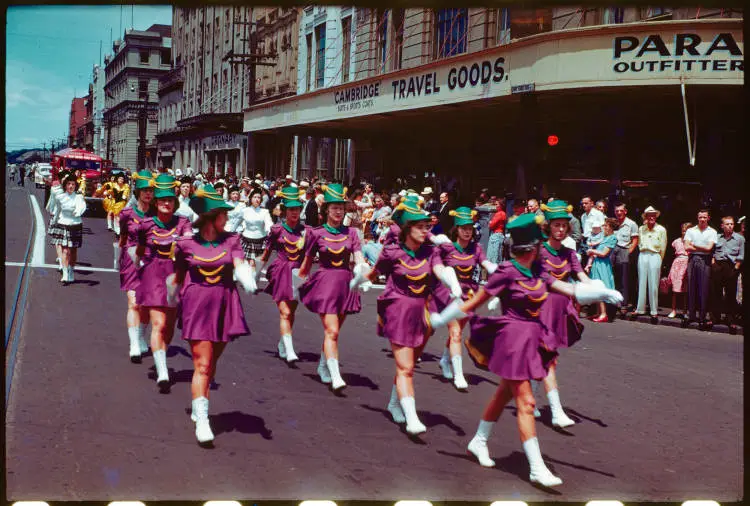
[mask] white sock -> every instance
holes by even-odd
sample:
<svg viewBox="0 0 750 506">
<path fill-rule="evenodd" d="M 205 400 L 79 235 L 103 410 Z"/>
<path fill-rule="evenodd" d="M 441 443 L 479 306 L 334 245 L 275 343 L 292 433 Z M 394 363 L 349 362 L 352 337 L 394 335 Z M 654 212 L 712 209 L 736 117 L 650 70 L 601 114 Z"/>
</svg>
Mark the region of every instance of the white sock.
<svg viewBox="0 0 750 506">
<path fill-rule="evenodd" d="M 448 362 L 451 359 L 449 347 L 445 347 L 442 355 L 441 360 Z"/>
<path fill-rule="evenodd" d="M 416 410 L 415 401 L 415 397 L 404 397 L 399 400 L 406 419 L 407 427 L 407 432 L 414 432 L 412 433 L 424 432 L 426 428 L 419 419 Z"/>
<path fill-rule="evenodd" d="M 530 466 L 531 473 L 536 473 L 542 470 L 548 471 L 542 457 L 537 437 L 533 437 L 523 442 L 523 448 Z"/>
<path fill-rule="evenodd" d="M 140 356 L 141 352 L 139 341 L 139 331 L 138 327 L 128 327 L 128 333 L 130 346 L 129 353 L 130 357 Z"/>
<path fill-rule="evenodd" d="M 474 438 L 487 442 L 491 435 L 493 429 L 496 422 L 480 420 L 478 428 Z"/>
<path fill-rule="evenodd" d="M 397 390 L 396 385 L 393 385 L 390 399 L 388 405 L 387 409 L 391 414 L 394 422 L 399 423 L 404 423 L 406 419 L 400 403 Z"/>
<path fill-rule="evenodd" d="M 149 341 L 146 337 L 146 330 L 147 324 L 139 324 L 138 327 L 139 343 L 142 353 L 147 353 L 149 346 Z"/>
<path fill-rule="evenodd" d="M 337 383 L 340 382 L 344 382 L 340 374 L 339 365 L 338 360 L 334 358 L 326 359 L 326 364 L 331 377 L 332 381 Z"/>
<path fill-rule="evenodd" d="M 297 358 L 296 354 L 293 347 L 292 334 L 285 334 L 282 338 L 285 353 L 287 360 L 291 359 L 293 360 Z"/>
<path fill-rule="evenodd" d="M 157 350 L 153 352 L 153 356 L 156 369 L 157 373 L 157 382 L 164 380 L 168 381 L 169 378 L 167 365 L 166 360 L 166 350 Z"/>
</svg>

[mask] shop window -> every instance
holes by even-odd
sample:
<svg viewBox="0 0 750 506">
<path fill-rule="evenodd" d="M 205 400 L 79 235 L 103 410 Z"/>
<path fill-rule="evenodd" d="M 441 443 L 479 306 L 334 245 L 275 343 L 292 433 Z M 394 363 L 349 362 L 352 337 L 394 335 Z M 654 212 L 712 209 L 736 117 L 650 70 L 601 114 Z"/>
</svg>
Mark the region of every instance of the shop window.
<svg viewBox="0 0 750 506">
<path fill-rule="evenodd" d="M 437 59 L 457 55 L 465 52 L 467 48 L 468 22 L 468 8 L 453 8 L 451 9 L 442 9 L 435 11 L 434 16 L 435 22 L 433 42 L 433 57 Z"/>
<path fill-rule="evenodd" d="M 325 23 L 324 23 L 316 27 L 315 31 L 316 39 L 316 88 L 322 88 L 324 85 L 325 59 L 326 27 Z"/>
<path fill-rule="evenodd" d="M 397 70 L 402 68 L 402 57 L 404 37 L 405 9 L 393 9 L 392 37 L 393 51 L 391 67 L 391 70 Z"/>
<path fill-rule="evenodd" d="M 506 44 L 510 42 L 511 38 L 510 26 L 511 26 L 510 8 L 500 8 L 497 12 L 497 44 Z"/>
<path fill-rule="evenodd" d="M 312 34 L 308 34 L 306 37 L 306 48 L 307 52 L 306 65 L 306 72 L 305 77 L 306 83 L 305 90 L 309 92 L 311 88 L 312 74 L 311 76 L 312 68 L 313 51 L 312 40 Z"/>
<path fill-rule="evenodd" d="M 343 39 L 342 48 L 342 82 L 346 83 L 350 80 L 351 48 L 351 16 L 342 19 L 342 35 Z"/>
</svg>

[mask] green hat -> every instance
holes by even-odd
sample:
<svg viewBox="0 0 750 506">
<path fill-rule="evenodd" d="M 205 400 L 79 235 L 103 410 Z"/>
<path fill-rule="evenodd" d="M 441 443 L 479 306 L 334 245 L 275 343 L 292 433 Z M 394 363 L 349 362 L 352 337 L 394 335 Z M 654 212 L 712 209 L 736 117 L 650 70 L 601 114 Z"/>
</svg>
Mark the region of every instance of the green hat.
<svg viewBox="0 0 750 506">
<path fill-rule="evenodd" d="M 179 182 L 174 177 L 167 174 L 159 174 L 153 181 L 153 185 L 155 189 L 154 196 L 155 199 L 171 197 L 176 198 L 175 188 L 179 186 Z"/>
<path fill-rule="evenodd" d="M 544 219 L 541 215 L 537 215 L 533 213 L 526 213 L 517 217 L 506 225 L 506 230 L 510 233 L 513 245 L 516 246 L 530 245 L 542 239 L 542 232 L 540 226 Z"/>
<path fill-rule="evenodd" d="M 231 205 L 224 201 L 223 196 L 215 190 L 214 186 L 210 184 L 207 184 L 196 190 L 189 203 L 190 208 L 199 215 L 209 212 L 215 209 L 225 209 L 229 210 L 234 209 Z"/>
<path fill-rule="evenodd" d="M 550 221 L 556 219 L 569 219 L 572 211 L 573 207 L 563 200 L 553 200 L 546 204 L 542 204 L 541 208 L 547 221 Z"/>
<path fill-rule="evenodd" d="M 467 207 L 460 207 L 450 211 L 449 215 L 454 217 L 454 226 L 460 226 L 465 225 L 474 224 L 474 218 L 478 212 Z"/>
<path fill-rule="evenodd" d="M 401 203 L 396 208 L 392 216 L 392 217 L 400 226 L 404 226 L 407 222 L 431 220 L 430 214 L 421 209 L 422 201 L 420 195 L 409 195 L 406 197 L 402 198 Z"/>
<path fill-rule="evenodd" d="M 348 188 L 344 187 L 340 184 L 334 183 L 326 185 L 322 185 L 321 188 L 324 193 L 324 203 L 344 203 L 348 202 L 347 195 Z"/>
<path fill-rule="evenodd" d="M 153 177 L 150 171 L 145 170 L 138 172 L 134 173 L 132 177 L 135 181 L 135 189 L 138 190 L 148 188 L 150 188 L 154 186 L 152 182 Z"/>
<path fill-rule="evenodd" d="M 300 198 L 305 192 L 295 187 L 287 186 L 277 191 L 275 195 L 283 199 L 282 205 L 286 208 L 293 208 L 302 207 L 303 204 Z"/>
</svg>

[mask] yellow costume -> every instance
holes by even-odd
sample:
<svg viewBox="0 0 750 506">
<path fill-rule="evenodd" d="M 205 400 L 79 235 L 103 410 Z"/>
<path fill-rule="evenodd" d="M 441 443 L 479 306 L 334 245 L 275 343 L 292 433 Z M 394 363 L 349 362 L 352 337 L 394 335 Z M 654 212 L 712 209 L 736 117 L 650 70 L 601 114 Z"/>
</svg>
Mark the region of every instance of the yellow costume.
<svg viewBox="0 0 750 506">
<path fill-rule="evenodd" d="M 130 196 L 130 186 L 126 183 L 120 185 L 116 182 L 111 184 L 112 199 L 112 203 L 109 210 L 114 216 L 118 216 L 121 211 L 126 206 Z"/>
<path fill-rule="evenodd" d="M 78 194 L 79 193 L 85 197 L 86 195 L 86 185 L 87 183 L 85 175 L 81 175 L 77 181 L 79 186 L 78 190 Z"/>
<path fill-rule="evenodd" d="M 102 204 L 104 209 L 106 213 L 110 212 L 111 205 L 114 203 L 112 189 L 114 182 L 110 181 L 106 181 L 102 186 L 102 193 L 104 197 Z"/>
</svg>

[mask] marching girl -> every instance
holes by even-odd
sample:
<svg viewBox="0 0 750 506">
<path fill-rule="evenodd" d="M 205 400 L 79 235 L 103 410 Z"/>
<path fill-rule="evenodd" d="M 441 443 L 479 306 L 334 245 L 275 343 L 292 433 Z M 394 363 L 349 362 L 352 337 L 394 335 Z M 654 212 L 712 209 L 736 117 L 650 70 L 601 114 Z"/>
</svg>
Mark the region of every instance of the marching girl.
<svg viewBox="0 0 750 506">
<path fill-rule="evenodd" d="M 503 313 L 500 317 L 488 317 L 471 316 L 471 334 L 466 346 L 477 365 L 490 370 L 501 378 L 500 384 L 486 406 L 476 434 L 466 450 L 476 457 L 482 466 L 493 467 L 495 463 L 490 457 L 487 444 L 490 434 L 504 407 L 511 399 L 515 400 L 520 438 L 530 466 L 530 481 L 549 487 L 561 484 L 562 480 L 551 473 L 544 463 L 536 436 L 533 412 L 535 404 L 529 380 L 542 380 L 546 375 L 551 361 L 556 355 L 557 338 L 541 321 L 542 305 L 549 295 L 550 290 L 575 298 L 583 304 L 604 300 L 614 304 L 623 302 L 619 292 L 588 283 L 572 284 L 558 280 L 542 270 L 537 260 L 542 236 L 539 224 L 543 217 L 525 213 L 507 225 L 512 241 L 511 252 L 514 258 L 502 263 L 476 295 L 466 302 L 453 302 L 440 314 L 431 315 L 432 324 L 435 328 L 446 325 L 449 321 L 468 317 L 470 313 L 493 297 L 500 297 Z"/>
<path fill-rule="evenodd" d="M 377 301 L 378 321 L 378 334 L 390 340 L 396 367 L 396 373 L 389 403 L 387 408 L 396 423 L 406 423 L 406 432 L 412 436 L 426 432 L 426 428 L 419 419 L 416 411 L 413 376 L 415 363 L 433 332 L 429 319 L 429 304 L 438 280 L 443 281 L 455 298 L 461 296 L 461 289 L 453 269 L 442 264 L 439 256 L 427 240 L 430 228 L 430 215 L 420 208 L 415 200 L 408 200 L 398 205 L 401 230 L 398 244 L 391 244 L 384 247 L 373 270 L 365 275 L 369 282 L 374 281 L 379 273 L 388 276 L 386 288 Z M 355 278 L 354 285 L 360 285 L 359 279 Z"/>
<path fill-rule="evenodd" d="M 57 218 L 55 226 L 50 228 L 52 244 L 61 246 L 62 277 L 60 281 L 65 284 L 74 282 L 74 269 L 77 259 L 77 249 L 81 247 L 83 233 L 82 216 L 86 209 L 86 204 L 83 196 L 77 192 L 78 183 L 74 175 L 67 173 L 62 173 L 62 186 L 57 178 L 52 181 L 51 192 L 51 198 L 55 198 L 56 214 Z"/>
<path fill-rule="evenodd" d="M 192 226 L 187 218 L 174 215 L 178 200 L 174 190 L 179 184 L 174 177 L 167 174 L 160 174 L 154 181 L 154 198 L 156 202 L 155 216 L 141 221 L 138 230 L 138 245 L 135 252 L 134 264 L 138 266 L 142 257 L 144 263 L 139 272 L 139 283 L 136 289 L 136 304 L 148 311 L 152 329 L 150 342 L 157 375 L 157 383 L 161 393 L 169 393 L 170 383 L 166 360 L 166 350 L 173 336 L 176 314 L 176 309 L 167 305 L 166 277 L 174 272 L 173 256 L 175 244 L 179 237 L 192 235 Z"/>
<path fill-rule="evenodd" d="M 185 217 L 192 223 L 196 221 L 198 217 L 197 215 L 190 206 L 191 195 L 193 188 L 193 183 L 190 176 L 184 176 L 180 181 L 178 199 L 178 206 L 175 212 L 176 215 Z"/>
<path fill-rule="evenodd" d="M 261 206 L 262 198 L 262 191 L 259 189 L 253 189 L 250 196 L 250 204 L 242 210 L 241 220 L 235 231 L 241 232 L 241 241 L 245 257 L 254 266 L 256 258 L 260 257 L 263 253 L 265 248 L 265 241 L 273 224 L 269 211 Z"/>
<path fill-rule="evenodd" d="M 112 195 L 112 188 L 116 180 L 116 176 L 112 175 L 109 180 L 104 183 L 101 190 L 104 196 L 102 203 L 102 206 L 107 216 L 107 230 L 113 231 L 113 216 L 111 212 L 110 208 L 113 202 Z"/>
<path fill-rule="evenodd" d="M 50 244 L 54 246 L 56 253 L 56 261 L 58 265 L 58 270 L 62 276 L 63 271 L 62 262 L 62 247 L 59 242 L 55 242 L 55 238 L 63 234 L 60 226 L 57 222 L 60 214 L 56 198 L 50 193 L 50 195 L 46 205 L 46 209 L 50 215 L 50 220 L 47 234 L 50 239 Z M 48 181 L 51 188 L 52 177 L 50 177 Z M 59 177 L 64 177 L 61 173 Z"/>
<path fill-rule="evenodd" d="M 474 238 L 475 231 L 474 226 L 476 212 L 467 207 L 460 207 L 449 212 L 454 220 L 454 226 L 451 232 L 451 238 L 453 242 L 441 245 L 436 249 L 443 264 L 454 269 L 462 290 L 462 297 L 464 301 L 468 300 L 478 291 L 479 283 L 474 280 L 473 272 L 479 266 L 485 268 L 490 275 L 497 269 L 497 265 L 487 260 L 481 245 Z M 462 360 L 462 332 L 469 319 L 462 319 L 449 322 L 448 327 L 449 334 L 444 351 L 439 363 L 443 376 L 447 379 L 453 379 L 454 387 L 460 391 L 464 391 L 469 387 L 463 373 Z M 442 286 L 437 286 L 434 299 L 438 310 L 444 309 L 452 301 L 450 292 Z"/>
<path fill-rule="evenodd" d="M 546 204 L 542 204 L 541 208 L 548 223 L 549 237 L 539 250 L 539 258 L 542 269 L 557 280 L 568 282 L 575 281 L 590 283 L 593 282 L 584 272 L 575 251 L 562 245 L 562 241 L 567 237 L 569 226 L 569 214 L 573 209 L 563 200 L 553 200 Z M 573 303 L 575 299 L 551 290 L 542 308 L 540 319 L 543 325 L 550 329 L 557 339 L 557 348 L 567 348 L 576 343 L 581 337 L 583 327 Z M 561 404 L 556 377 L 557 357 L 550 364 L 548 373 L 543 382 L 552 413 L 552 426 L 563 428 L 576 423 L 566 415 Z M 532 381 L 532 389 L 535 394 L 538 387 L 537 381 Z M 535 407 L 533 416 L 540 417 L 539 411 Z"/>
<path fill-rule="evenodd" d="M 149 319 L 149 313 L 136 303 L 136 290 L 140 282 L 138 274 L 138 269 L 129 255 L 119 254 L 120 289 L 126 292 L 128 308 L 126 320 L 130 345 L 129 354 L 131 362 L 140 364 L 142 354 L 148 352 L 148 344 L 145 338 L 145 329 Z M 118 247 L 127 251 L 132 248 L 136 248 L 138 243 L 138 230 L 142 222 L 153 216 L 151 207 L 154 196 L 154 191 L 152 175 L 149 171 L 142 171 L 132 175 L 135 182 L 134 196 L 137 199 L 135 205 L 127 207 L 119 213 L 119 227 L 120 233 Z"/>
<path fill-rule="evenodd" d="M 189 342 L 194 364 L 194 372 L 191 385 L 192 403 L 192 419 L 195 423 L 196 440 L 202 445 L 210 444 L 214 438 L 208 419 L 210 381 L 215 375 L 218 360 L 228 343 L 238 337 L 250 334 L 239 295 L 233 280 L 235 276 L 247 291 L 255 291 L 256 287 L 253 271 L 245 261 L 239 237 L 224 230 L 230 207 L 212 185 L 208 184 L 195 192 L 190 205 L 199 217 L 195 223 L 198 233 L 191 237 L 178 239 L 175 245 L 175 272 L 166 278 L 167 302 L 172 306 L 177 305 L 177 292 L 180 292 L 180 325 L 183 339 Z"/>
<path fill-rule="evenodd" d="M 283 199 L 281 205 L 282 211 L 285 219 L 272 226 L 263 256 L 256 260 L 256 274 L 259 278 L 262 269 L 270 257 L 271 253 L 275 251 L 277 255 L 274 261 L 269 267 L 266 275 L 268 282 L 265 292 L 271 294 L 278 307 L 280 316 L 280 330 L 281 338 L 278 345 L 279 356 L 290 364 L 299 360 L 293 348 L 292 335 L 296 309 L 298 304 L 292 292 L 292 270 L 301 267 L 306 233 L 310 229 L 300 222 L 300 215 L 303 204 L 300 198 L 301 191 L 295 187 L 287 186 L 275 194 Z"/>
<path fill-rule="evenodd" d="M 237 186 L 232 186 L 229 190 L 229 199 L 226 203 L 232 207 L 228 213 L 228 222 L 224 229 L 230 232 L 235 232 L 239 227 L 243 217 L 244 209 L 246 208 L 246 204 L 241 201 L 241 189 Z M 260 270 L 258 269 L 256 274 L 260 275 Z"/>
<path fill-rule="evenodd" d="M 310 230 L 305 239 L 304 259 L 300 268 L 292 271 L 293 289 L 299 299 L 311 312 L 319 314 L 324 328 L 324 341 L 317 371 L 323 383 L 330 384 L 335 394 L 347 386 L 340 374 L 339 365 L 338 336 L 347 315 L 359 313 L 361 309 L 361 301 L 358 291 L 350 289 L 350 283 L 353 279 L 350 263 L 353 256 L 355 264 L 354 274 L 364 275 L 369 269 L 362 253 L 359 236 L 356 229 L 342 226 L 347 200 L 346 189 L 339 184 L 330 184 L 321 186 L 325 200 L 320 213 L 327 220 L 323 225 Z M 319 256 L 319 268 L 308 278 L 315 256 Z"/>
<path fill-rule="evenodd" d="M 117 269 L 119 265 L 120 245 L 120 226 L 119 215 L 128 203 L 130 196 L 130 187 L 125 181 L 125 176 L 121 174 L 117 176 L 116 181 L 110 186 L 110 203 L 108 207 L 108 213 L 113 216 L 113 221 L 114 239 L 113 243 L 114 259 L 114 268 Z"/>
</svg>

